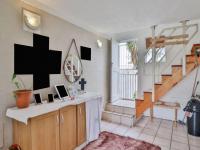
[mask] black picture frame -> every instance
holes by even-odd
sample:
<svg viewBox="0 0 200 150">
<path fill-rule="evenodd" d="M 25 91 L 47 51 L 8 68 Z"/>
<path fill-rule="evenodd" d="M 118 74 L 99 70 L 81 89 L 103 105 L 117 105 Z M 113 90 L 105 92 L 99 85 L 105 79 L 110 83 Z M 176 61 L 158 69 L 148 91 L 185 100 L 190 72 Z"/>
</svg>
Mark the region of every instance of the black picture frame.
<svg viewBox="0 0 200 150">
<path fill-rule="evenodd" d="M 54 98 L 53 94 L 48 94 L 48 103 L 50 103 L 54 102 Z"/>
<path fill-rule="evenodd" d="M 35 93 L 37 94 L 34 94 L 35 103 L 38 104 L 42 104 L 42 99 L 40 94 L 39 93 Z"/>
<path fill-rule="evenodd" d="M 82 60 L 86 60 L 91 61 L 91 48 L 83 46 L 80 46 L 80 50 L 81 58 Z"/>
</svg>

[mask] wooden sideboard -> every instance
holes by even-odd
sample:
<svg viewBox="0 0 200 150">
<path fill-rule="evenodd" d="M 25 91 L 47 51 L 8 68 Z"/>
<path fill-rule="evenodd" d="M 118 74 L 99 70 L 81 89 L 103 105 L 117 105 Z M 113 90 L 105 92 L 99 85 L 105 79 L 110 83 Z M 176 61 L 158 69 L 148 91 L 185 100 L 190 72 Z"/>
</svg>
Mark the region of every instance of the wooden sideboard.
<svg viewBox="0 0 200 150">
<path fill-rule="evenodd" d="M 18 121 L 14 120 L 13 121 L 13 142 L 20 145 L 22 149 L 23 150 L 73 150 L 78 146 L 85 142 L 86 142 L 86 114 L 85 103 L 80 103 L 82 104 L 74 105 L 70 105 L 62 108 L 56 111 L 55 111 L 29 119 L 27 125 Z"/>
</svg>

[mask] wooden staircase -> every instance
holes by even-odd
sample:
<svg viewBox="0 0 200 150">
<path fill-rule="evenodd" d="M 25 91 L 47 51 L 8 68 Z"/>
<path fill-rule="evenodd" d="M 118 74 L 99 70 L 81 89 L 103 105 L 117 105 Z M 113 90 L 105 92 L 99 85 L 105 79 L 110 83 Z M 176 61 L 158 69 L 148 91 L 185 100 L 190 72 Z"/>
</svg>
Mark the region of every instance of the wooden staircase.
<svg viewBox="0 0 200 150">
<path fill-rule="evenodd" d="M 136 99 L 135 104 L 135 115 L 136 119 L 140 117 L 141 117 L 146 110 L 152 107 L 153 109 L 153 104 L 154 102 L 159 101 L 159 99 L 163 96 L 179 82 L 184 78 L 182 74 L 182 65 L 172 65 L 172 74 L 164 74 L 160 76 L 162 76 L 162 80 L 161 83 L 155 83 L 154 88 L 155 95 L 155 99 L 153 103 L 152 101 L 152 92 L 149 92 L 145 91 L 144 94 L 144 98 L 142 99 Z M 186 55 L 186 76 L 192 72 L 197 66 L 195 63 L 195 50 L 200 48 L 200 44 L 194 44 L 191 51 L 191 55 Z M 198 57 L 198 61 L 200 64 L 200 57 Z"/>
</svg>

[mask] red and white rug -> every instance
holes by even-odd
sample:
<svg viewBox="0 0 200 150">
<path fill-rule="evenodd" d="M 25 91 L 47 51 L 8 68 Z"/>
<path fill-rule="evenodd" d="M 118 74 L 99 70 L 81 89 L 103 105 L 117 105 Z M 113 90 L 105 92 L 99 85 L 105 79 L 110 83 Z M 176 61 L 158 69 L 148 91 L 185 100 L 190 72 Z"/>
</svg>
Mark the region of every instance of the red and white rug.
<svg viewBox="0 0 200 150">
<path fill-rule="evenodd" d="M 142 141 L 138 140 L 128 137 L 126 137 L 111 133 L 105 131 L 101 133 L 98 139 L 92 142 L 91 142 L 84 148 L 81 150 L 160 150 L 162 149 L 158 146 Z"/>
</svg>

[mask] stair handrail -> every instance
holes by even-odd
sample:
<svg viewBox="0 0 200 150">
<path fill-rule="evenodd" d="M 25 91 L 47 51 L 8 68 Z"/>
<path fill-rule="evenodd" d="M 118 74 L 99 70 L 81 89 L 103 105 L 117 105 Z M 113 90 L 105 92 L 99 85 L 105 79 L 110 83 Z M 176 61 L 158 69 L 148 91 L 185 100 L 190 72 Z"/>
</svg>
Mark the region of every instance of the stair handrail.
<svg viewBox="0 0 200 150">
<path fill-rule="evenodd" d="M 157 74 L 160 75 L 170 67 L 177 57 L 178 55 L 182 54 L 183 55 L 183 51 L 185 53 L 183 50 L 182 52 L 182 48 L 180 48 L 180 49 L 174 56 L 171 60 L 166 66 L 167 67 L 165 67 Z M 190 24 L 192 25 L 187 25 L 186 28 L 186 33 L 187 31 L 190 27 L 196 27 L 196 29 L 194 33 L 192 34 L 188 40 L 187 45 L 186 43 L 186 47 L 198 32 L 198 24 Z M 167 51 L 169 51 L 175 46 L 173 46 Z M 181 27 L 183 28 L 182 25 Z"/>
</svg>

